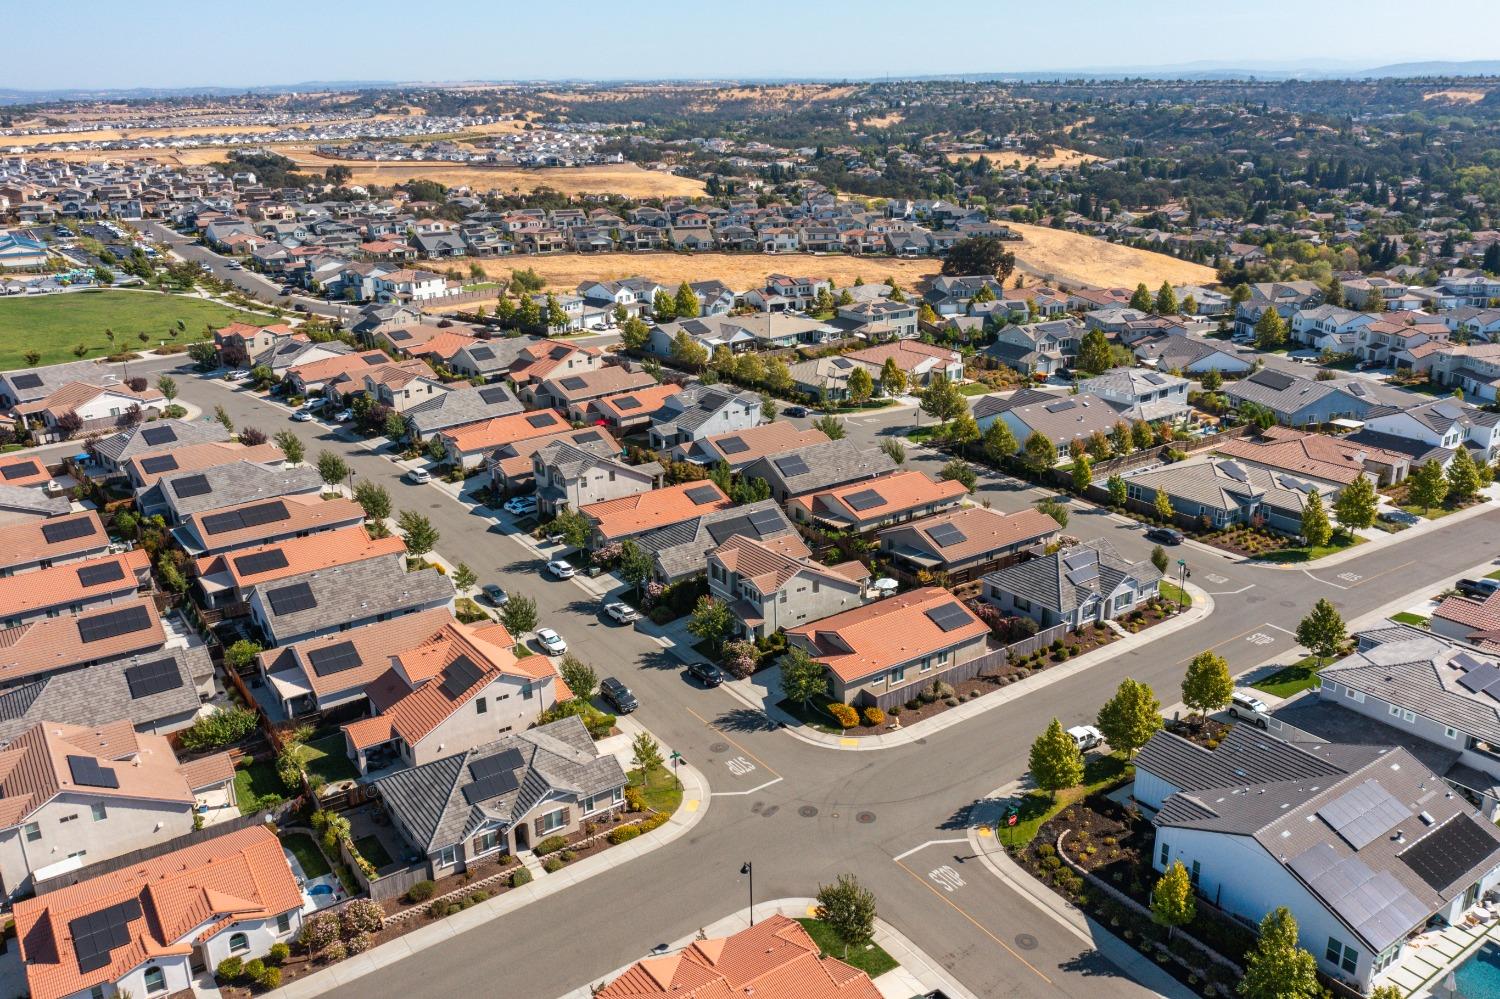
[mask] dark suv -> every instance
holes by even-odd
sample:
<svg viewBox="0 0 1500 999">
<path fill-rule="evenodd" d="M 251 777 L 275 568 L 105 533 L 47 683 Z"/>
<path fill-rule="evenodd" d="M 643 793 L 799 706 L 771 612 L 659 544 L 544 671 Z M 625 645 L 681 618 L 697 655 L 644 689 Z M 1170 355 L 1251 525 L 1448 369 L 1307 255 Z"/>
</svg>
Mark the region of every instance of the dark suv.
<svg viewBox="0 0 1500 999">
<path fill-rule="evenodd" d="M 621 714 L 630 714 L 640 705 L 635 696 L 624 683 L 613 677 L 607 677 L 600 684 L 600 695 Z"/>
</svg>

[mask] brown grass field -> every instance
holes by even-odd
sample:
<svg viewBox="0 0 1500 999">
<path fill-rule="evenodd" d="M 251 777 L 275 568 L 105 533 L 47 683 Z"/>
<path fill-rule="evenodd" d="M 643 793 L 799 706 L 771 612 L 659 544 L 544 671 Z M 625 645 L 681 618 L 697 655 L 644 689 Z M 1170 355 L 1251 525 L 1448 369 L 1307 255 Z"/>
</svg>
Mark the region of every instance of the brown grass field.
<svg viewBox="0 0 1500 999">
<path fill-rule="evenodd" d="M 568 194 L 595 193 L 613 193 L 631 197 L 701 197 L 706 193 L 702 181 L 658 171 L 649 171 L 632 164 L 611 164 L 591 166 L 529 169 L 476 166 L 437 162 L 367 163 L 335 159 L 300 150 L 278 150 L 306 168 L 320 170 L 334 164 L 342 164 L 353 169 L 352 183 L 388 186 L 416 179 L 428 179 L 451 187 L 467 186 L 483 192 L 492 189 L 528 192 L 543 186 Z"/>
<path fill-rule="evenodd" d="M 1102 287 L 1133 286 L 1141 281 L 1154 290 L 1164 279 L 1175 285 L 1212 283 L 1218 279 L 1213 268 L 1151 251 L 1122 246 L 1082 234 L 1039 226 L 1010 222 L 1009 226 L 1022 234 L 1024 240 L 1013 247 L 1019 270 L 1045 280 L 1074 285 L 1089 285 Z"/>
<path fill-rule="evenodd" d="M 0 137 L 0 146 L 30 146 L 56 142 L 89 141 L 114 141 L 124 139 L 153 138 L 186 138 L 230 132 L 242 134 L 261 134 L 279 130 L 278 126 L 260 125 L 212 126 L 177 125 L 168 127 L 119 128 Z M 519 129 L 520 123 L 506 122 L 498 124 L 512 126 L 506 129 L 495 126 L 476 126 L 474 132 L 511 131 Z M 397 116 L 383 113 L 370 120 L 384 120 Z M 97 156 L 113 155 L 118 156 L 125 151 L 111 152 L 93 153 Z"/>
<path fill-rule="evenodd" d="M 946 157 L 949 162 L 957 162 L 962 159 L 985 158 L 998 168 L 1003 168 L 1018 164 L 1022 170 L 1033 164 L 1042 170 L 1055 169 L 1071 169 L 1087 163 L 1100 161 L 1102 157 L 1076 150 L 1055 147 L 1051 155 L 1040 157 L 1010 150 L 967 153 L 949 153 Z"/>
<path fill-rule="evenodd" d="M 1439 101 L 1447 103 L 1476 103 L 1483 99 L 1489 92 L 1482 90 L 1463 90 L 1452 89 L 1428 93 L 1423 95 L 1424 101 Z"/>
</svg>

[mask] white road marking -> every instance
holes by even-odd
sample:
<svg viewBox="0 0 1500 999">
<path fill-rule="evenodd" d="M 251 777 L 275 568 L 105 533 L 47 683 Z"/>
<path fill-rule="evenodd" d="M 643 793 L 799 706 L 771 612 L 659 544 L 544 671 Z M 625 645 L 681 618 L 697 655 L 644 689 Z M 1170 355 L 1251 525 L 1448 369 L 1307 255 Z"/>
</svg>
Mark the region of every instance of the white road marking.
<svg viewBox="0 0 1500 999">
<path fill-rule="evenodd" d="M 743 796 L 755 793 L 782 781 L 784 778 L 778 777 L 758 786 L 747 790 L 711 792 L 710 797 L 727 796 Z"/>
<path fill-rule="evenodd" d="M 944 839 L 927 841 L 900 854 L 892 859 L 898 862 L 906 858 L 931 846 L 938 845 L 964 843 L 968 842 L 967 838 L 954 838 L 950 839 Z"/>
<path fill-rule="evenodd" d="M 1266 621 L 1266 627 L 1279 631 L 1290 636 L 1295 637 L 1296 633 L 1292 630 Z"/>
<path fill-rule="evenodd" d="M 1228 582 L 1228 578 L 1218 574 L 1208 573 L 1205 578 L 1208 582 L 1214 585 L 1221 585 Z"/>
<path fill-rule="evenodd" d="M 1263 646 L 1271 644 L 1275 642 L 1275 636 L 1269 635 L 1262 632 L 1256 632 L 1246 637 L 1246 641 L 1257 646 Z"/>
<path fill-rule="evenodd" d="M 1230 591 L 1209 591 L 1211 595 L 1236 595 L 1247 591 L 1255 587 L 1257 584 L 1252 583 L 1238 589 Z"/>
<path fill-rule="evenodd" d="M 927 877 L 950 894 L 967 883 L 952 866 L 945 865 L 928 872 Z"/>
<path fill-rule="evenodd" d="M 1313 575 L 1309 569 L 1302 570 L 1307 577 L 1317 582 L 1343 590 L 1349 589 L 1349 587 L 1344 585 L 1327 580 Z"/>
<path fill-rule="evenodd" d="M 733 776 L 745 776 L 757 769 L 756 766 L 743 756 L 740 756 L 726 761 L 726 765 Z"/>
</svg>

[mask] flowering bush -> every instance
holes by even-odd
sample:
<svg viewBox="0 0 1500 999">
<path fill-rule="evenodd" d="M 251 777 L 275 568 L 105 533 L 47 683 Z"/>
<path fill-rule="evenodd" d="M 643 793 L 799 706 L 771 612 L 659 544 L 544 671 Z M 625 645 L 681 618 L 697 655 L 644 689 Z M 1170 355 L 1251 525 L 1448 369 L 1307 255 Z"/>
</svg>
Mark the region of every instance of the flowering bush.
<svg viewBox="0 0 1500 999">
<path fill-rule="evenodd" d="M 378 903 L 368 899 L 356 899 L 348 903 L 341 912 L 341 929 L 346 939 L 361 933 L 371 933 L 380 930 L 384 923 L 384 910 Z"/>
<path fill-rule="evenodd" d="M 661 597 L 665 590 L 664 585 L 657 581 L 653 580 L 648 582 L 645 588 L 645 601 L 648 606 L 654 605 Z"/>
<path fill-rule="evenodd" d="M 756 646 L 752 643 L 747 641 L 735 641 L 725 644 L 723 652 L 723 663 L 725 670 L 737 679 L 746 679 L 752 674 L 758 661 Z"/>
<path fill-rule="evenodd" d="M 611 542 L 594 551 L 592 558 L 594 564 L 602 566 L 614 564 L 620 557 L 623 546 L 618 542 Z"/>
<path fill-rule="evenodd" d="M 827 705 L 827 710 L 843 728 L 851 728 L 859 725 L 859 715 L 853 707 L 842 703 L 835 702 Z"/>
<path fill-rule="evenodd" d="M 299 936 L 300 943 L 310 952 L 319 952 L 327 948 L 337 940 L 339 935 L 339 921 L 337 916 L 332 914 L 317 914 L 304 920 Z"/>
<path fill-rule="evenodd" d="M 348 956 L 353 956 L 368 950 L 372 943 L 372 939 L 369 933 L 362 932 L 356 934 L 345 941 L 344 946 Z"/>
<path fill-rule="evenodd" d="M 886 717 L 885 712 L 879 707 L 874 705 L 865 708 L 863 713 L 865 725 L 875 727 L 885 723 Z"/>
</svg>

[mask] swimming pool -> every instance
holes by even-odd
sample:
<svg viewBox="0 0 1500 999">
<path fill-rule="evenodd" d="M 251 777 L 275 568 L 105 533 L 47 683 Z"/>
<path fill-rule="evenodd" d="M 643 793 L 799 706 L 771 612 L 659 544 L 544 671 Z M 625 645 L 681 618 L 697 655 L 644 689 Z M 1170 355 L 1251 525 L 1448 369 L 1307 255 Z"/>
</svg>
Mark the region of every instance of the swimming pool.
<svg viewBox="0 0 1500 999">
<path fill-rule="evenodd" d="M 1500 946 L 1493 942 L 1486 942 L 1479 950 L 1457 967 L 1453 973 L 1458 997 L 1462 999 L 1500 999 Z"/>
<path fill-rule="evenodd" d="M 323 884 L 314 884 L 308 890 L 308 895 L 330 895 L 334 892 L 331 885 Z"/>
</svg>

